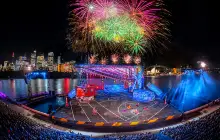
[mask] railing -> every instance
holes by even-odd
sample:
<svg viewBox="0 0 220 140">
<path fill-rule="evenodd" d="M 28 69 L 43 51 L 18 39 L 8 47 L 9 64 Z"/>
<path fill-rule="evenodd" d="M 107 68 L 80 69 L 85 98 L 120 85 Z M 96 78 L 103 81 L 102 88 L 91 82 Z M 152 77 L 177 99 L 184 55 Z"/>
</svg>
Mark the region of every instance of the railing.
<svg viewBox="0 0 220 140">
<path fill-rule="evenodd" d="M 22 108 L 23 106 L 23 108 L 28 110 L 34 113 L 47 117 L 49 117 L 49 114 L 44 113 L 33 109 L 24 105 L 21 105 Z"/>
</svg>

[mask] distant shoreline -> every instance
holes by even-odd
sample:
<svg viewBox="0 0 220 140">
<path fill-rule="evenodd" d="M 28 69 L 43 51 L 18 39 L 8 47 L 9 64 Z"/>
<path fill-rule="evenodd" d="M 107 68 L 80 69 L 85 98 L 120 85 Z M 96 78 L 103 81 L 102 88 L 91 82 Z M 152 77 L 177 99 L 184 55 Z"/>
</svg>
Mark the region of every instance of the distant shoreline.
<svg viewBox="0 0 220 140">
<path fill-rule="evenodd" d="M 0 79 L 22 79 L 24 78 L 24 74 L 23 71 L 6 71 L 4 72 L 0 72 Z M 72 73 L 56 72 L 48 72 L 47 78 L 57 79 L 62 78 L 77 78 L 76 73 Z"/>
</svg>

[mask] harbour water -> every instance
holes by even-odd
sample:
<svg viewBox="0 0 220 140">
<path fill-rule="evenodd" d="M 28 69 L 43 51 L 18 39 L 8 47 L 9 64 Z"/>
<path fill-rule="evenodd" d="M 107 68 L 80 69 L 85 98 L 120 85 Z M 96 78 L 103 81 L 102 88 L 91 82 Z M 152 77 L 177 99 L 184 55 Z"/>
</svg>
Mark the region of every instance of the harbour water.
<svg viewBox="0 0 220 140">
<path fill-rule="evenodd" d="M 65 78 L 63 79 L 34 79 L 30 81 L 31 87 L 31 93 L 33 96 L 41 94 L 47 92 L 51 91 L 55 91 L 56 94 L 66 94 L 74 88 L 77 84 L 79 80 L 77 79 L 73 79 Z M 9 97 L 13 99 L 27 97 L 28 93 L 28 87 L 24 80 L 25 79 L 10 79 L 6 80 L 0 80 L 0 92 L 2 92 L 6 94 Z M 153 83 L 164 91 L 166 92 L 169 88 L 171 88 L 177 84 L 179 82 L 180 78 L 181 77 L 175 76 L 170 76 L 168 77 L 146 78 L 145 81 L 145 85 L 149 82 Z M 112 80 L 108 80 L 111 81 L 108 83 L 112 83 Z"/>
<path fill-rule="evenodd" d="M 65 78 L 63 79 L 35 79 L 30 81 L 31 85 L 31 94 L 34 96 L 39 95 L 43 93 L 47 93 L 50 91 L 55 91 L 55 94 L 68 94 L 77 84 L 79 80 L 77 79 L 73 79 Z M 4 93 L 5 94 L 12 99 L 21 98 L 27 97 L 28 93 L 28 87 L 24 80 L 25 79 L 10 79 L 6 80 L 0 80 L 0 92 Z M 154 84 L 161 89 L 164 93 L 168 92 L 179 84 L 181 80 L 181 76 L 162 76 L 160 77 L 151 77 L 145 78 L 145 85 L 149 82 L 153 83 Z M 216 84 L 216 88 L 215 92 L 210 93 L 212 92 L 206 94 L 209 95 L 209 99 L 203 100 L 201 100 L 201 103 L 196 104 L 193 106 L 189 108 L 192 109 L 198 106 L 215 99 L 220 97 L 220 75 L 213 75 L 215 76 L 211 76 L 213 80 Z M 41 111 L 45 112 L 47 110 L 43 108 L 47 108 L 49 104 L 59 105 L 63 105 L 65 103 L 65 99 L 61 97 L 54 97 L 56 98 L 52 99 L 46 101 L 39 104 L 36 104 L 32 107 L 34 108 Z"/>
</svg>

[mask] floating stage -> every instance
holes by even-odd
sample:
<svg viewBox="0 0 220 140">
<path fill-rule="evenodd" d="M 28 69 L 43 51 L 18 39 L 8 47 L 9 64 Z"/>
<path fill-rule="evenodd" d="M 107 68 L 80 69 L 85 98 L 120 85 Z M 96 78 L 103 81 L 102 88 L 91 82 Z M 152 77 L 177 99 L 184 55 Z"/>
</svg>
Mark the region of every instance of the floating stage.
<svg viewBox="0 0 220 140">
<path fill-rule="evenodd" d="M 102 122 L 107 123 L 122 122 L 127 123 L 135 121 L 151 120 L 154 119 L 165 118 L 171 116 L 178 116 L 182 114 L 173 107 L 167 104 L 162 100 L 159 99 L 161 92 L 157 87 L 152 85 L 153 84 L 148 83 L 148 88 L 143 85 L 144 81 L 143 74 L 143 70 L 141 66 L 101 65 L 80 65 L 76 67 L 78 71 L 79 75 L 79 83 L 77 87 L 72 91 L 68 95 L 69 99 L 67 103 L 67 107 L 62 108 L 54 114 L 55 117 L 60 118 L 64 118 L 68 120 L 74 121 L 93 122 Z"/>
<path fill-rule="evenodd" d="M 62 108 L 57 112 L 54 115 L 55 117 L 60 118 L 65 118 L 69 120 L 75 121 L 94 122 L 102 122 L 106 123 L 121 122 L 128 122 L 139 121 L 155 119 L 155 118 L 159 119 L 166 118 L 169 116 L 180 116 L 181 112 L 177 110 L 173 107 L 167 104 L 164 104 L 164 102 L 160 100 L 155 100 L 151 102 L 143 103 L 136 101 L 133 100 L 128 96 L 124 94 L 119 94 L 121 95 L 111 95 L 99 98 L 92 101 L 88 103 L 81 103 L 75 104 L 76 100 L 72 100 L 71 99 L 69 108 Z M 94 108 L 96 108 L 97 112 L 96 114 L 92 113 Z"/>
</svg>

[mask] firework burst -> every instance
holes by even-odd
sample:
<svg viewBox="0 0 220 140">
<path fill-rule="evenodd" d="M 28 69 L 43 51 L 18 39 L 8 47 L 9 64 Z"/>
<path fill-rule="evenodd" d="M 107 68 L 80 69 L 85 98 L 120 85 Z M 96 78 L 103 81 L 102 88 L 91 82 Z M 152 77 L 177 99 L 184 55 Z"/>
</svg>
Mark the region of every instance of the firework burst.
<svg viewBox="0 0 220 140">
<path fill-rule="evenodd" d="M 117 54 L 113 54 L 111 57 L 111 59 L 113 63 L 113 64 L 117 64 L 119 60 L 119 56 Z"/>
<path fill-rule="evenodd" d="M 124 62 L 127 64 L 130 64 L 132 60 L 132 56 L 128 55 L 130 54 L 125 54 L 127 55 L 124 55 L 123 60 L 124 58 Z"/>
<path fill-rule="evenodd" d="M 97 59 L 97 55 L 91 55 L 89 59 L 90 64 L 95 64 L 97 61 L 96 57 Z"/>
<path fill-rule="evenodd" d="M 167 40 L 168 32 L 168 28 L 167 30 L 168 23 L 162 15 L 166 15 L 167 11 L 163 9 L 163 4 L 161 0 L 77 0 L 70 5 L 74 7 L 73 8 L 72 12 L 75 16 L 74 24 L 73 29 L 74 28 L 73 34 L 76 34 L 75 37 L 71 37 L 75 40 L 79 38 L 87 43 L 79 45 L 75 45 L 76 50 L 79 47 L 86 48 L 85 51 L 98 52 L 109 50 L 117 52 L 124 52 L 141 55 L 140 54 L 152 49 L 156 43 L 163 44 L 161 41 L 157 41 L 159 37 L 161 39 Z M 74 43 L 76 41 L 71 41 Z"/>
<path fill-rule="evenodd" d="M 139 64 L 141 63 L 141 57 L 140 56 L 136 56 L 135 58 L 134 56 L 134 63 L 138 65 Z"/>
<path fill-rule="evenodd" d="M 106 65 L 107 63 L 107 59 L 106 58 L 102 58 L 100 61 L 100 62 L 102 65 Z"/>
</svg>

